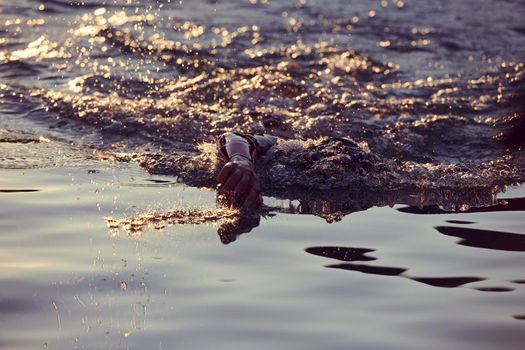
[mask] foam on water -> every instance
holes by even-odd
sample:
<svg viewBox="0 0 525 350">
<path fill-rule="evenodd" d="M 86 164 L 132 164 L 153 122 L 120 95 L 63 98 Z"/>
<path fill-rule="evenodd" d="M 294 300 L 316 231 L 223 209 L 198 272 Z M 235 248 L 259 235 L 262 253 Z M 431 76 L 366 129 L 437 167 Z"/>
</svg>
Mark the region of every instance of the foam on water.
<svg viewBox="0 0 525 350">
<path fill-rule="evenodd" d="M 153 173 L 190 174 L 186 178 L 211 177 L 206 183 L 213 187 L 213 168 L 207 174 L 200 171 L 197 143 L 212 141 L 224 131 L 265 132 L 318 145 L 296 153 L 281 147 L 278 159 L 266 160 L 265 187 L 269 194 L 283 188 L 324 189 L 360 187 L 382 188 L 493 187 L 523 182 L 524 162 L 512 131 L 523 119 L 523 68 L 521 43 L 524 39 L 515 13 L 520 7 L 518 3 L 484 4 L 476 21 L 462 17 L 460 10 L 479 5 L 465 1 L 445 5 L 430 3 L 350 4 L 338 1 L 322 6 L 315 1 L 274 3 L 240 1 L 239 7 L 232 9 L 231 4 L 134 2 L 108 2 L 72 3 L 57 1 L 40 4 L 25 0 L 15 7 L 5 6 L 1 14 L 4 24 L 0 53 L 3 103 L 8 112 L 57 131 L 86 147 L 134 160 Z M 352 163 L 358 154 L 327 156 L 332 146 L 321 139 L 342 137 L 366 147 L 371 157 L 360 175 L 343 160 L 344 156 Z M 501 35 L 489 35 L 481 25 L 497 14 L 507 21 L 494 23 L 491 29 Z M 296 174 L 311 165 L 323 171 L 310 174 L 306 182 Z M 173 158 L 188 157 L 184 167 L 173 167 Z"/>
</svg>

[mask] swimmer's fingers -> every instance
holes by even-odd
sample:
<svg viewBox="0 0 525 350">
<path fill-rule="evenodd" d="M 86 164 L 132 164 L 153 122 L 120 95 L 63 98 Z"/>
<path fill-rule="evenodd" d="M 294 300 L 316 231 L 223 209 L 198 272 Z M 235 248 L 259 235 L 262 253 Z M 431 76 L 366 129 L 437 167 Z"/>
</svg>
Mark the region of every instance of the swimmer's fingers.
<svg viewBox="0 0 525 350">
<path fill-rule="evenodd" d="M 225 181 L 220 187 L 220 191 L 225 192 L 230 192 L 234 190 L 239 182 L 242 178 L 244 174 L 243 170 L 237 167 L 236 166 L 234 170 L 233 171 Z"/>
<path fill-rule="evenodd" d="M 232 163 L 227 163 L 221 170 L 218 176 L 217 180 L 220 185 L 224 184 L 225 182 L 235 170 L 236 169 L 236 165 Z"/>
<path fill-rule="evenodd" d="M 245 200 L 244 205 L 246 207 L 258 207 L 262 206 L 262 198 L 260 192 L 260 185 L 258 181 L 257 180 L 251 188 Z"/>
<path fill-rule="evenodd" d="M 253 169 L 253 164 L 247 163 L 244 158 L 237 160 L 233 159 L 232 161 L 226 164 L 220 172 L 218 178 L 218 193 L 223 195 L 225 199 L 237 205 L 240 205 L 248 207 L 258 207 L 263 203 L 259 192 L 261 191 L 259 181 Z"/>
<path fill-rule="evenodd" d="M 235 188 L 233 193 L 234 197 L 237 202 L 242 202 L 253 186 L 253 184 L 256 180 L 255 176 L 253 173 L 249 172 L 245 172 L 242 177 L 240 181 L 237 184 Z"/>
</svg>

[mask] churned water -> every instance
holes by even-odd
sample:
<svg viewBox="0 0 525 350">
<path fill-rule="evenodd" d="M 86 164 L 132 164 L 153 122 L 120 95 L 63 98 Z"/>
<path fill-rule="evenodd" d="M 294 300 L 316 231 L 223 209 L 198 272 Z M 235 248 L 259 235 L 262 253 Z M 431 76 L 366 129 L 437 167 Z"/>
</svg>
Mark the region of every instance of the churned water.
<svg viewBox="0 0 525 350">
<path fill-rule="evenodd" d="M 408 349 L 520 349 L 525 341 L 524 250 L 524 138 L 525 6 L 522 1 L 381 1 L 253 0 L 137 1 L 0 0 L 0 329 L 0 348 L 172 349 L 201 348 Z M 266 206 L 256 214 L 215 207 L 216 137 L 229 130 L 279 135 L 280 141 L 257 163 Z"/>
</svg>

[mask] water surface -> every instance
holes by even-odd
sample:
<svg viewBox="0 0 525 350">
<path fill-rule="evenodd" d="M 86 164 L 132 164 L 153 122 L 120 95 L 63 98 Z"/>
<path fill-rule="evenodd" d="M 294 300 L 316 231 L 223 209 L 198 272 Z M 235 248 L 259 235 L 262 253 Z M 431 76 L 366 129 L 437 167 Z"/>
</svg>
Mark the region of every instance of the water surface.
<svg viewBox="0 0 525 350">
<path fill-rule="evenodd" d="M 201 1 L 65 1 L 0 1 L 0 348 L 11 349 L 170 349 L 177 348 L 396 349 L 521 349 L 525 340 L 524 266 L 525 234 L 523 229 L 525 157 L 523 152 L 525 32 L 522 1 L 267 1 L 263 0 Z M 216 207 L 214 185 L 215 139 L 226 130 L 272 133 L 282 140 L 258 163 L 266 206 L 256 214 Z"/>
<path fill-rule="evenodd" d="M 524 255 L 523 207 L 508 211 L 501 207 L 483 212 L 444 213 L 422 212 L 415 214 L 406 205 L 376 207 L 349 215 L 331 225 L 317 216 L 283 213 L 275 209 L 254 228 L 226 245 L 221 244 L 220 222 L 197 225 L 168 224 L 160 230 L 152 226 L 137 233 L 107 228 L 106 218 L 120 219 L 149 212 L 163 213 L 178 207 L 202 210 L 214 208 L 214 193 L 174 183 L 172 177 L 152 177 L 135 167 L 117 167 L 101 164 L 88 167 L 30 170 L 2 170 L 1 216 L 0 321 L 3 330 L 0 345 L 4 349 L 69 348 L 137 349 L 150 348 L 228 348 L 235 346 L 254 348 L 309 348 L 411 349 L 424 348 L 520 349 L 524 340 Z M 523 199 L 525 192 L 521 186 L 502 195 L 507 201 Z M 281 207 L 285 203 L 266 197 L 264 201 Z M 488 240 L 485 232 L 493 232 Z"/>
</svg>

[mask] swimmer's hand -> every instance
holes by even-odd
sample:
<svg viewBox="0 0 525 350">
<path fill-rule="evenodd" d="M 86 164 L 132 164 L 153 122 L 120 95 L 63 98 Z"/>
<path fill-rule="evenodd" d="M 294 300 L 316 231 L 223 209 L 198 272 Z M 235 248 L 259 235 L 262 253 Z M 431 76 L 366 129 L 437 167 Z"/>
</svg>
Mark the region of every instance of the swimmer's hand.
<svg viewBox="0 0 525 350">
<path fill-rule="evenodd" d="M 240 155 L 235 155 L 231 157 L 229 162 L 225 164 L 218 176 L 218 193 L 226 198 L 231 204 L 239 206 L 255 208 L 262 205 L 261 189 L 259 181 L 255 172 L 255 165 L 247 158 Z"/>
</svg>

